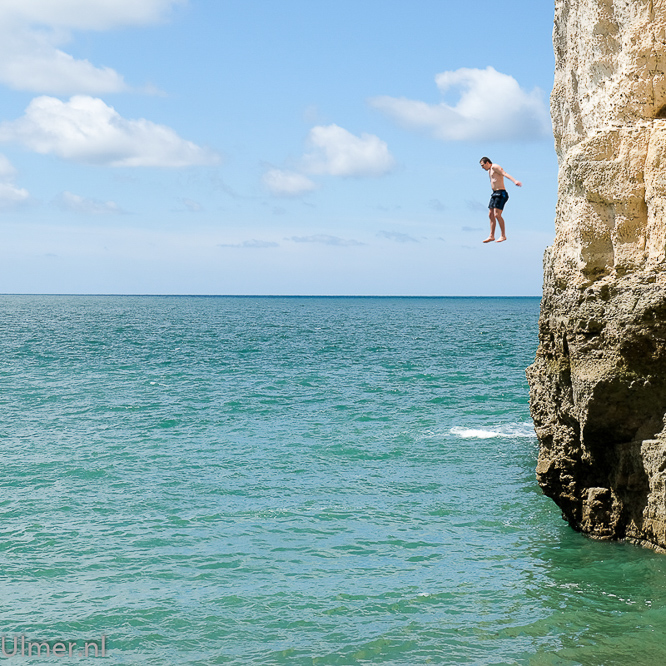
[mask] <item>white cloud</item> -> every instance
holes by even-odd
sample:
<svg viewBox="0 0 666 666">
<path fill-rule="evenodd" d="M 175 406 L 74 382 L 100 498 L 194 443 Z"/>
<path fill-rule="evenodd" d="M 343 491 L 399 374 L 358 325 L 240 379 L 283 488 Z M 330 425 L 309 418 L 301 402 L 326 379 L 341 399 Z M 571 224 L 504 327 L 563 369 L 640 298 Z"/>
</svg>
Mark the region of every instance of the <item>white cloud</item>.
<svg viewBox="0 0 666 666">
<path fill-rule="evenodd" d="M 11 180 L 15 177 L 16 173 L 16 169 L 11 163 L 4 155 L 0 154 L 0 180 Z"/>
<path fill-rule="evenodd" d="M 115 203 L 111 201 L 103 202 L 92 199 L 88 199 L 72 193 L 68 191 L 64 191 L 58 198 L 56 202 L 58 206 L 65 210 L 88 215 L 95 215 L 112 213 L 116 214 L 125 212 Z"/>
<path fill-rule="evenodd" d="M 316 126 L 309 132 L 308 143 L 313 149 L 303 157 L 304 171 L 313 174 L 324 174 L 336 176 L 378 176 L 386 173 L 394 166 L 394 161 L 388 149 L 387 144 L 376 136 L 364 133 L 359 138 L 338 125 L 333 124 L 326 126 Z"/>
<path fill-rule="evenodd" d="M 6 38 L 0 30 L 0 81 L 16 90 L 45 92 L 59 94 L 67 94 L 75 92 L 101 93 L 120 92 L 129 89 L 122 76 L 109 67 L 98 68 L 86 60 L 76 60 L 70 55 L 51 46 L 42 35 L 27 35 L 20 39 L 15 36 Z"/>
<path fill-rule="evenodd" d="M 308 150 L 298 162 L 298 171 L 271 168 L 263 175 L 263 183 L 274 196 L 297 196 L 316 189 L 317 185 L 307 175 L 326 175 L 342 177 L 355 177 L 380 176 L 390 171 L 394 164 L 394 160 L 389 151 L 386 143 L 374 135 L 364 133 L 359 138 L 338 125 L 333 124 L 326 126 L 317 126 L 312 128 L 307 139 Z"/>
<path fill-rule="evenodd" d="M 6 208 L 7 207 L 11 207 L 26 202 L 29 197 L 28 191 L 22 188 L 18 188 L 13 183 L 3 182 L 0 185 L 0 207 Z"/>
<path fill-rule="evenodd" d="M 304 175 L 296 172 L 273 168 L 267 171 L 263 177 L 263 183 L 273 195 L 290 197 L 297 196 L 316 189 L 316 184 Z"/>
<path fill-rule="evenodd" d="M 550 122 L 542 91 L 536 88 L 530 92 L 523 90 L 514 78 L 488 67 L 484 70 L 465 68 L 441 73 L 436 76 L 436 83 L 442 94 L 453 92 L 460 96 L 455 106 L 443 101 L 436 105 L 420 101 L 384 96 L 371 99 L 370 104 L 410 128 L 429 131 L 436 138 L 447 141 L 494 140 L 531 140 L 546 136 L 550 133 Z"/>
<path fill-rule="evenodd" d="M 0 22 L 17 21 L 76 29 L 104 30 L 121 26 L 151 23 L 160 19 L 169 9 L 178 4 L 185 4 L 187 0 L 2 0 L 0 7 Z"/>
<path fill-rule="evenodd" d="M 163 17 L 171 7 L 187 0 L 3 0 L 0 4 L 0 82 L 19 90 L 58 94 L 88 93 L 97 94 L 127 90 L 128 86 L 121 75 L 109 67 L 98 67 L 86 60 L 78 60 L 58 48 L 71 40 L 70 30 L 106 30 L 122 26 L 152 23 Z"/>
<path fill-rule="evenodd" d="M 181 138 L 170 128 L 144 119 L 130 120 L 124 118 L 100 99 L 82 95 L 72 97 L 67 103 L 52 97 L 43 96 L 31 100 L 24 116 L 15 121 L 0 123 L 0 141 L 16 141 L 39 154 L 54 154 L 64 159 L 87 164 L 121 167 L 178 167 L 216 164 L 219 158 L 214 153 Z"/>
<path fill-rule="evenodd" d="M 10 208 L 25 202 L 29 199 L 29 194 L 27 190 L 18 187 L 13 183 L 16 173 L 16 169 L 4 155 L 0 154 L 0 208 Z"/>
</svg>

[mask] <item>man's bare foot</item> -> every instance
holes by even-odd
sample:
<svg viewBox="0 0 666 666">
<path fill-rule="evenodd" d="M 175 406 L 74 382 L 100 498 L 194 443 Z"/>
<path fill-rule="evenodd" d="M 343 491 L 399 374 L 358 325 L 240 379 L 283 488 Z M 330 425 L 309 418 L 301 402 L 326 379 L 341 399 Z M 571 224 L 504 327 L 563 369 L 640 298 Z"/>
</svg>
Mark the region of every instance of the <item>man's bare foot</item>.
<svg viewBox="0 0 666 666">
<path fill-rule="evenodd" d="M 486 243 L 491 242 L 495 240 L 494 236 L 489 236 L 487 239 L 483 240 L 483 243 Z"/>
<path fill-rule="evenodd" d="M 505 236 L 501 236 L 496 242 L 502 242 L 507 240 Z"/>
</svg>

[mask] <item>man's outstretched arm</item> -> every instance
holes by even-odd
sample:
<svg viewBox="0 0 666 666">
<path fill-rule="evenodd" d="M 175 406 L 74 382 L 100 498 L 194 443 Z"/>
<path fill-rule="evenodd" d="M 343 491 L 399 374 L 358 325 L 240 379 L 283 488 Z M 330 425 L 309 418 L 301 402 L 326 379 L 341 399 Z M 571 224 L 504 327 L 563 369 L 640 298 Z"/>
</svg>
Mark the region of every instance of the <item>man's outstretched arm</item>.
<svg viewBox="0 0 666 666">
<path fill-rule="evenodd" d="M 520 187 L 522 186 L 522 182 L 518 181 L 515 179 L 502 168 L 500 166 L 499 168 L 503 176 L 507 178 L 511 181 L 517 186 Z"/>
</svg>

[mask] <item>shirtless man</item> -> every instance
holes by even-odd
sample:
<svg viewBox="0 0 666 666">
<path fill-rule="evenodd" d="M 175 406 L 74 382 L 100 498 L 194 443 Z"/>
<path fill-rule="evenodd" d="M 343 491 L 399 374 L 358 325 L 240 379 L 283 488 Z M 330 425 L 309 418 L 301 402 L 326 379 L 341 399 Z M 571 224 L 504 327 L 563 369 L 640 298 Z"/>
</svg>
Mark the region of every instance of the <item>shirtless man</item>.
<svg viewBox="0 0 666 666">
<path fill-rule="evenodd" d="M 493 164 L 491 160 L 487 157 L 482 157 L 479 164 L 489 173 L 490 181 L 493 192 L 491 196 L 489 206 L 490 236 L 482 242 L 486 243 L 495 241 L 495 233 L 496 223 L 499 223 L 501 234 L 500 238 L 495 242 L 502 242 L 506 240 L 504 220 L 502 214 L 504 206 L 508 200 L 509 196 L 505 189 L 504 178 L 505 177 L 512 181 L 516 186 L 521 187 L 522 183 L 516 180 L 502 169 L 498 164 Z"/>
</svg>

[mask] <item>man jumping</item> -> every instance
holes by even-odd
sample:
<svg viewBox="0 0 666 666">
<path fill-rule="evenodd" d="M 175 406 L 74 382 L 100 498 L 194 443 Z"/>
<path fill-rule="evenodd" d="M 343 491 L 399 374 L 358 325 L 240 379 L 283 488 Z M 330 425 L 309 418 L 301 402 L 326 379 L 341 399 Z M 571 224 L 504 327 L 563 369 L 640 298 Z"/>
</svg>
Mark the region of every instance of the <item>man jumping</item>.
<svg viewBox="0 0 666 666">
<path fill-rule="evenodd" d="M 501 234 L 500 238 L 495 242 L 502 242 L 506 240 L 504 220 L 502 216 L 503 209 L 509 197 L 504 184 L 504 176 L 512 181 L 516 186 L 521 187 L 522 183 L 516 180 L 502 169 L 502 167 L 492 162 L 488 157 L 482 157 L 479 164 L 489 173 L 490 181 L 493 192 L 491 196 L 489 206 L 490 236 L 482 242 L 486 243 L 495 241 L 495 233 L 496 223 L 499 223 Z"/>
</svg>

